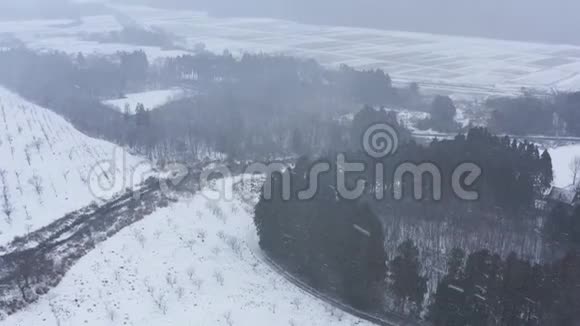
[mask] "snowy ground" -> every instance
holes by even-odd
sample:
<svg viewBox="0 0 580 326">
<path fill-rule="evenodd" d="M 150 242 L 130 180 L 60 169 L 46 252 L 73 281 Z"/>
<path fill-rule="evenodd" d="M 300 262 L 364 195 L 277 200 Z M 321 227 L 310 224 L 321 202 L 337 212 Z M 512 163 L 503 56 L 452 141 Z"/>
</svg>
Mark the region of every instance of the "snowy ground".
<svg viewBox="0 0 580 326">
<path fill-rule="evenodd" d="M 113 15 L 101 15 L 83 17 L 79 20 L 41 20 L 0 22 L 0 41 L 17 39 L 23 42 L 26 46 L 36 50 L 45 51 L 52 51 L 56 50 L 75 55 L 79 53 L 108 55 L 123 51 L 128 52 L 142 50 L 146 53 L 151 61 L 168 57 L 174 57 L 189 53 L 185 51 L 164 49 L 157 47 L 109 43 L 102 43 L 86 40 L 87 35 L 95 33 L 104 33 L 121 30 L 123 27 Z"/>
<path fill-rule="evenodd" d="M 17 237 L 39 228 L 68 213 L 88 205 L 93 201 L 110 197 L 117 192 L 138 184 L 147 171 L 151 171 L 151 166 L 144 160 L 125 152 L 119 147 L 105 141 L 88 137 L 77 130 L 69 123 L 49 110 L 30 103 L 0 86 L 0 172 L 0 204 L 0 246 Z"/>
<path fill-rule="evenodd" d="M 422 87 L 471 94 L 518 94 L 523 86 L 546 91 L 553 89 L 567 90 L 580 88 L 580 46 L 531 43 L 403 32 L 346 27 L 309 25 L 274 19 L 244 18 L 221 18 L 209 16 L 205 13 L 158 9 L 130 6 L 120 6 L 116 8 L 144 25 L 158 27 L 184 38 L 187 47 L 194 48 L 196 44 L 204 43 L 209 50 L 220 53 L 227 48 L 234 54 L 246 51 L 253 52 L 281 53 L 314 58 L 328 66 L 347 64 L 359 69 L 382 68 L 391 74 L 397 83 L 419 81 Z"/>
<path fill-rule="evenodd" d="M 62 283 L 47 296 L 20 313 L 10 317 L 0 324 L 13 326 L 100 325 L 249 325 L 367 325 L 367 323 L 335 310 L 302 292 L 273 271 L 256 256 L 257 238 L 252 219 L 254 199 L 247 202 L 236 195 L 233 200 L 209 200 L 216 192 L 207 188 L 203 192 L 160 210 L 105 242 L 79 261 L 66 276 Z"/>
<path fill-rule="evenodd" d="M 570 167 L 570 163 L 574 157 L 580 157 L 580 144 L 576 144 L 578 145 L 573 145 L 558 147 L 550 150 L 550 154 L 552 158 L 553 167 L 554 171 L 554 184 L 559 187 L 565 187 L 570 186 L 573 182 L 573 176 L 572 171 Z"/>
<path fill-rule="evenodd" d="M 140 103 L 144 105 L 146 110 L 153 110 L 171 101 L 178 99 L 182 96 L 184 96 L 184 91 L 180 89 L 174 88 L 173 89 L 149 91 L 145 92 L 126 94 L 125 98 L 108 100 L 103 102 L 103 103 L 116 109 L 123 113 L 126 106 L 129 108 L 129 113 L 134 114 L 137 105 Z"/>
<path fill-rule="evenodd" d="M 332 67 L 344 64 L 360 69 L 382 68 L 392 76 L 395 83 L 400 85 L 415 81 L 427 91 L 460 93 L 480 97 L 491 95 L 520 94 L 522 87 L 541 91 L 562 90 L 576 90 L 580 88 L 580 46 L 531 43 L 368 29 L 348 27 L 307 25 L 284 20 L 256 18 L 228 18 L 212 17 L 202 12 L 157 9 L 134 6 L 109 5 L 112 11 L 116 10 L 143 26 L 159 28 L 179 37 L 181 46 L 194 51 L 201 42 L 208 50 L 219 53 L 227 49 L 235 55 L 248 52 L 281 53 L 301 57 L 317 59 L 320 63 Z M 91 33 L 103 33 L 122 29 L 122 24 L 112 15 L 84 17 L 80 20 L 44 20 L 9 22 L 0 22 L 0 40 L 9 37 L 20 39 L 30 48 L 46 50 L 59 50 L 74 54 L 78 52 L 108 54 L 123 51 L 144 50 L 152 60 L 185 54 L 190 52 L 122 44 L 103 44 L 86 40 L 85 36 Z"/>
</svg>

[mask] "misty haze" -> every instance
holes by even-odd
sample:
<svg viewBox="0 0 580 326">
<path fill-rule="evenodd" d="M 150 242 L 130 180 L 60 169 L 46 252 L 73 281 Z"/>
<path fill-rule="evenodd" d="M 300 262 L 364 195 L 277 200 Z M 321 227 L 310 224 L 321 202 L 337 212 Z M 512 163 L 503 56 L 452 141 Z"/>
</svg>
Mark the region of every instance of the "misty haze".
<svg viewBox="0 0 580 326">
<path fill-rule="evenodd" d="M 503 0 L 356 0 L 6 0 L 0 2 L 0 326 L 216 325 L 221 326 L 255 325 L 580 326 L 580 45 L 577 1 Z"/>
</svg>

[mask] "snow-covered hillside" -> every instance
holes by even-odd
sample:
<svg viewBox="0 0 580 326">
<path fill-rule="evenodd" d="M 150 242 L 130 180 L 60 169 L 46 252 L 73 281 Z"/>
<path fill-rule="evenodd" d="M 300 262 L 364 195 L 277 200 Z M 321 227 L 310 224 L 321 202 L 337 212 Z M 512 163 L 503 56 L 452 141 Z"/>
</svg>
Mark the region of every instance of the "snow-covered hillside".
<svg viewBox="0 0 580 326">
<path fill-rule="evenodd" d="M 140 222 L 129 227 L 99 246 L 76 264 L 56 289 L 25 310 L 7 318 L 2 324 L 11 326 L 102 325 L 174 325 L 179 326 L 196 325 L 252 325 L 363 325 L 367 323 L 340 312 L 306 294 L 278 275 L 260 259 L 255 228 L 252 220 L 254 200 L 244 200 L 240 194 L 256 193 L 237 186 L 233 200 L 210 200 L 217 192 L 207 188 L 202 192 L 158 210 Z"/>
<path fill-rule="evenodd" d="M 41 227 L 70 212 L 88 205 L 93 201 L 107 198 L 115 193 L 140 182 L 140 177 L 131 178 L 134 169 L 138 167 L 140 172 L 152 169 L 143 159 L 124 152 L 121 148 L 105 141 L 91 138 L 83 134 L 62 118 L 49 110 L 26 101 L 19 96 L 5 89 L 0 87 L 0 247 L 16 236 L 20 236 Z"/>
<path fill-rule="evenodd" d="M 55 20 L 32 20 L 0 22 L 0 43 L 17 40 L 23 43 L 29 48 L 41 51 L 60 51 L 74 55 L 79 53 L 90 54 L 110 55 L 122 51 L 131 52 L 141 50 L 147 54 L 150 61 L 187 54 L 190 52 L 173 49 L 167 49 L 155 46 L 144 46 L 116 43 L 104 43 L 88 39 L 87 36 L 96 33 L 100 34 L 121 31 L 123 26 L 112 13 L 112 15 L 86 16 L 76 20 L 65 19 Z"/>
</svg>

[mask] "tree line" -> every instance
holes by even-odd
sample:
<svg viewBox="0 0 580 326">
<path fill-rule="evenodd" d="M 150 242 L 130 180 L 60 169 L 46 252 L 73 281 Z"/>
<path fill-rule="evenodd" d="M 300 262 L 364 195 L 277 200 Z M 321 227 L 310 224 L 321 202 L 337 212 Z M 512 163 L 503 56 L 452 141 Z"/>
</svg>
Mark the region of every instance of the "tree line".
<svg viewBox="0 0 580 326">
<path fill-rule="evenodd" d="M 143 154 L 158 158 L 198 159 L 203 148 L 217 150 L 235 158 L 254 156 L 280 156 L 319 152 L 329 145 L 337 146 L 345 131 L 336 120 L 361 103 L 379 106 L 403 103 L 419 95 L 394 88 L 388 74 L 381 70 L 360 71 L 344 66 L 337 70 L 327 69 L 312 60 L 304 60 L 278 55 L 246 54 L 236 59 L 228 52 L 218 55 L 203 51 L 194 55 L 185 55 L 152 64 L 143 51 L 122 52 L 109 56 L 83 55 L 71 56 L 57 51 L 39 53 L 23 47 L 0 51 L 0 83 L 28 99 L 61 115 L 86 134 L 132 147 Z M 102 100 L 121 97 L 130 92 L 181 86 L 198 95 L 172 102 L 154 111 L 142 106 L 136 115 L 124 114 L 102 104 Z"/>
<path fill-rule="evenodd" d="M 493 98 L 488 100 L 486 104 L 492 111 L 491 120 L 488 125 L 496 132 L 522 135 L 533 134 L 567 136 L 580 136 L 580 92 L 576 92 L 568 93 L 563 92 L 541 97 L 525 94 L 521 96 L 513 98 Z"/>
<path fill-rule="evenodd" d="M 419 213 L 428 207 L 431 216 L 443 215 L 448 217 L 452 215 L 461 216 L 468 212 L 470 216 L 479 211 L 484 215 L 498 215 L 512 218 L 530 216 L 535 210 L 535 200 L 543 198 L 543 193 L 552 186 L 553 176 L 551 157 L 548 151 L 541 152 L 535 144 L 524 141 L 494 135 L 485 128 L 479 127 L 469 129 L 465 134 L 460 133 L 454 139 L 444 140 L 435 139 L 425 146 L 417 144 L 412 138 L 410 132 L 403 126 L 397 123 L 396 114 L 370 108 L 365 108 L 355 115 L 351 131 L 354 146 L 349 154 L 351 161 L 363 162 L 372 167 L 382 162 L 384 176 L 378 183 L 373 171 L 361 176 L 366 179 L 370 192 L 376 192 L 377 187 L 383 187 L 382 191 L 393 193 L 394 177 L 394 171 L 404 163 L 412 163 L 416 165 L 423 163 L 430 163 L 435 165 L 441 174 L 443 181 L 441 185 L 441 198 L 436 201 L 433 195 L 435 181 L 428 174 L 423 176 L 422 186 L 423 199 L 419 201 L 410 201 L 404 200 L 390 205 L 398 208 L 398 214 L 408 213 L 413 214 Z M 370 158 L 365 152 L 361 142 L 365 132 L 372 125 L 380 122 L 387 122 L 396 128 L 398 134 L 399 148 L 395 153 L 378 160 Z M 466 202 L 458 199 L 453 190 L 451 179 L 456 167 L 465 162 L 472 162 L 481 169 L 482 174 L 476 183 L 470 186 L 470 190 L 477 191 L 479 198 L 475 201 Z M 405 177 L 401 188 L 405 199 L 413 196 L 414 182 L 413 177 Z"/>
</svg>

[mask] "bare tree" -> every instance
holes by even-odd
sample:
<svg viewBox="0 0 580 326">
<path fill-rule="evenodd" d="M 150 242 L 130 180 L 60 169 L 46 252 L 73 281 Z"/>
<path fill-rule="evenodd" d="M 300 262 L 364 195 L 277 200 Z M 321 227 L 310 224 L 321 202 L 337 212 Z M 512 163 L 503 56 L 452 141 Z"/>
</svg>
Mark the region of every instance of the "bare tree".
<svg viewBox="0 0 580 326">
<path fill-rule="evenodd" d="M 192 266 L 188 268 L 186 272 L 189 280 L 192 281 L 194 278 L 196 274 L 195 268 Z"/>
<path fill-rule="evenodd" d="M 144 248 L 145 247 L 146 239 L 145 235 L 143 234 L 142 230 L 140 230 L 136 229 L 133 233 L 134 238 L 136 239 L 142 248 Z"/>
<path fill-rule="evenodd" d="M 224 313 L 224 319 L 227 325 L 229 326 L 233 326 L 233 321 L 231 312 L 226 312 L 228 313 Z"/>
<path fill-rule="evenodd" d="M 33 186 L 35 191 L 39 197 L 40 196 L 41 196 L 43 191 L 42 178 L 39 176 L 35 174 L 29 179 L 29 184 Z"/>
<path fill-rule="evenodd" d="M 2 199 L 2 210 L 3 212 L 6 216 L 6 221 L 10 226 L 12 223 L 12 214 L 14 210 L 14 208 L 10 200 L 9 195 L 8 197 L 6 193 Z"/>
<path fill-rule="evenodd" d="M 117 312 L 115 309 L 115 308 L 108 304 L 106 304 L 105 307 L 106 315 L 110 322 L 114 322 L 117 318 Z"/>
<path fill-rule="evenodd" d="M 185 294 L 185 289 L 183 287 L 179 286 L 180 287 L 177 287 L 175 291 L 176 291 L 177 296 L 179 300 L 183 299 L 183 298 Z"/>
<path fill-rule="evenodd" d="M 153 299 L 155 304 L 162 314 L 166 314 L 168 309 L 167 300 L 164 294 L 160 294 L 158 295 L 153 295 Z"/>
<path fill-rule="evenodd" d="M 12 224 L 12 220 L 11 216 L 14 210 L 14 207 L 10 199 L 10 195 L 7 182 L 6 175 L 6 171 L 4 170 L 0 170 L 0 180 L 2 183 L 2 210 L 3 212 L 6 216 L 6 220 L 8 224 Z"/>
<path fill-rule="evenodd" d="M 577 156 L 573 158 L 569 164 L 569 167 L 572 173 L 573 179 L 573 185 L 577 185 L 580 180 L 578 180 L 580 176 L 580 156 Z"/>
<path fill-rule="evenodd" d="M 201 279 L 197 278 L 192 281 L 193 286 L 199 291 L 201 288 L 203 284 L 203 281 Z"/>
<path fill-rule="evenodd" d="M 294 298 L 292 302 L 290 303 L 295 306 L 296 310 L 300 310 L 301 302 L 301 301 L 298 297 Z"/>
<path fill-rule="evenodd" d="M 51 295 L 49 298 L 49 304 L 50 310 L 56 322 L 56 326 L 60 326 L 62 325 L 61 316 L 61 308 L 57 306 L 56 301 L 56 299 L 54 295 Z"/>
<path fill-rule="evenodd" d="M 172 288 L 174 288 L 177 283 L 177 277 L 173 274 L 169 272 L 169 273 L 166 274 L 166 283 Z"/>
<path fill-rule="evenodd" d="M 222 273 L 218 271 L 215 271 L 213 275 L 216 280 L 217 283 L 222 286 L 224 285 L 224 277 Z"/>
<path fill-rule="evenodd" d="M 26 146 L 24 150 L 25 154 L 25 157 L 29 166 L 31 165 L 31 158 L 30 147 L 28 146 Z"/>
</svg>

